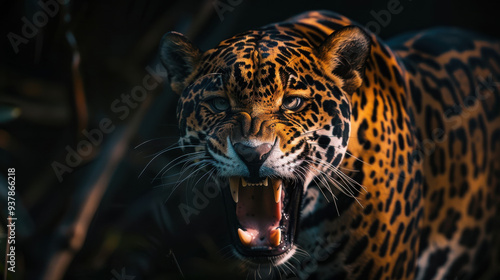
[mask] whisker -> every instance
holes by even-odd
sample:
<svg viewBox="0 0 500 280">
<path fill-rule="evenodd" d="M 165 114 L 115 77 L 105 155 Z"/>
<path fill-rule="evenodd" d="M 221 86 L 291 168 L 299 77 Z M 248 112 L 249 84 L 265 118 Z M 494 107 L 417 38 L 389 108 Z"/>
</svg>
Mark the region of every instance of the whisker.
<svg viewBox="0 0 500 280">
<path fill-rule="evenodd" d="M 339 166 L 338 168 L 341 169 L 351 172 L 360 172 L 360 170 L 357 170 L 344 167 Z"/>
<path fill-rule="evenodd" d="M 359 161 L 363 163 L 364 164 L 366 164 L 372 167 L 375 165 L 366 162 L 353 155 L 353 154 L 348 151 L 345 152 L 345 153 Z"/>
<path fill-rule="evenodd" d="M 171 148 L 165 149 L 157 153 L 148 163 L 143 169 L 139 175 L 138 177 L 140 177 L 145 171 L 154 160 L 162 154 L 174 149 L 181 148 L 179 147 L 173 147 L 175 148 Z M 179 157 L 183 157 L 186 155 L 183 155 Z M 198 146 L 192 145 L 196 147 Z M 176 160 L 175 158 L 174 162 Z M 188 153 L 187 155 L 189 155 Z"/>
<path fill-rule="evenodd" d="M 178 157 L 167 164 L 161 169 L 153 179 L 152 182 L 161 174 L 162 176 L 176 166 L 182 164 L 186 165 L 185 164 L 191 161 L 202 159 L 207 157 L 203 155 L 203 152 L 198 152 L 196 153 L 192 153 L 183 155 Z M 180 159 L 184 157 L 186 157 L 185 159 L 181 160 Z M 184 166 L 183 168 L 180 169 L 184 169 Z"/>
<path fill-rule="evenodd" d="M 336 197 L 335 195 L 329 186 L 328 182 L 326 180 L 325 176 L 328 176 L 321 171 L 322 170 L 317 170 L 317 169 L 311 166 L 313 168 L 319 172 L 319 176 L 318 178 L 323 181 L 322 184 L 318 184 L 318 189 L 321 191 L 328 203 L 330 202 L 328 198 L 324 193 L 321 186 L 323 186 L 328 190 L 334 200 Z"/>
<path fill-rule="evenodd" d="M 165 183 L 155 187 L 155 188 L 164 187 L 175 184 L 175 186 L 171 189 L 170 193 L 165 200 L 164 203 L 166 203 L 175 191 L 182 183 L 191 178 L 195 176 L 200 171 L 207 166 L 211 165 L 211 162 L 207 163 L 202 161 L 198 164 L 204 163 L 206 163 L 205 164 L 199 167 L 195 170 L 192 172 L 192 176 L 187 177 L 181 180 L 177 180 L 176 182 Z M 187 170 L 198 167 L 194 164 L 183 170 L 183 174 L 180 175 L 180 178 Z"/>
<path fill-rule="evenodd" d="M 161 153 L 163 153 L 178 149 L 191 148 L 202 147 L 204 146 L 196 145 L 186 145 L 174 147 L 171 147 L 172 145 L 170 146 L 152 154 L 146 156 L 143 158 L 153 157 Z M 178 145 L 178 143 L 174 144 L 174 145 Z"/>
<path fill-rule="evenodd" d="M 333 172 L 340 177 L 342 177 L 347 180 L 357 185 L 363 189 L 363 190 L 367 191 L 366 188 L 355 180 L 344 173 L 337 167 L 334 167 L 332 166 L 328 163 L 318 158 L 314 157 L 309 157 L 312 159 L 318 162 L 319 163 L 326 165 L 327 169 Z M 351 184 L 350 184 L 351 186 L 353 185 Z"/>
<path fill-rule="evenodd" d="M 208 177 L 210 173 L 211 174 L 210 172 L 209 174 L 210 170 L 209 172 L 206 173 L 201 176 L 193 186 L 193 188 L 206 176 L 208 175 Z"/>
<path fill-rule="evenodd" d="M 328 198 L 324 192 L 323 191 L 321 185 L 323 184 L 317 184 L 318 186 L 318 188 L 322 194 L 325 198 L 328 204 L 329 203 L 330 203 L 329 199 Z M 313 180 L 316 182 L 316 179 Z"/>
<path fill-rule="evenodd" d="M 133 148 L 134 149 L 136 149 L 150 142 L 163 139 L 173 138 L 175 137 L 169 136 L 166 136 L 162 137 L 158 137 L 147 140 L 144 141 Z M 178 144 L 179 143 L 175 143 L 166 148 L 170 148 L 173 147 L 173 146 Z M 178 138 L 176 135 L 175 138 Z"/>
<path fill-rule="evenodd" d="M 297 244 L 295 245 L 296 247 L 296 253 L 297 255 L 307 257 L 311 257 L 311 256 L 307 251 Z"/>
<path fill-rule="evenodd" d="M 174 174 L 178 175 L 182 173 L 184 168 L 185 168 L 185 165 L 192 161 L 209 159 L 207 158 L 209 157 L 201 156 L 196 156 L 198 157 L 193 156 L 193 157 L 186 159 L 185 159 L 174 164 L 169 168 L 165 170 L 164 169 L 169 166 L 164 166 L 158 173 L 152 181 L 154 181 L 161 173 L 161 178 L 166 178 L 174 176 L 172 175 L 164 175 L 167 173 L 173 168 L 179 165 L 183 164 L 183 165 L 180 169 L 182 170 L 179 172 Z"/>
<path fill-rule="evenodd" d="M 350 188 L 345 188 L 338 182 L 329 176 L 325 176 L 324 178 L 325 178 L 329 181 L 335 186 L 343 193 L 348 196 L 354 198 L 361 207 L 364 208 L 363 206 Z M 345 183 L 349 185 L 354 188 L 349 182 L 348 184 L 348 180 L 343 177 L 348 176 L 342 173 L 344 176 L 338 175 L 341 180 Z M 325 164 L 325 162 L 323 162 L 319 159 L 315 158 L 311 158 L 313 161 L 314 159 L 317 164 L 321 163 Z M 338 174 L 339 171 L 330 166 L 326 168 L 331 167 L 330 171 L 334 172 L 334 174 Z M 319 174 L 325 174 L 320 170 L 316 170 L 321 173 Z M 311 167 L 315 169 L 315 168 L 311 166 Z M 361 188 L 365 189 L 364 187 Z"/>
</svg>

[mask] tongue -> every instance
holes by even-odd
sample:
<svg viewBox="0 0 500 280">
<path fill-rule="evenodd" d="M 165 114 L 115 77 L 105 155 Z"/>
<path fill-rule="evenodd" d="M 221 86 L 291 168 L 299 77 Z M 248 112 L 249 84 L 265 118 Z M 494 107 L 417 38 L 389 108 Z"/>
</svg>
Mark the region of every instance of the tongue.
<svg viewBox="0 0 500 280">
<path fill-rule="evenodd" d="M 279 225 L 281 218 L 281 212 L 282 202 L 280 201 L 276 203 L 273 190 L 274 184 L 270 184 L 270 186 L 253 186 L 239 187 L 239 198 L 236 209 L 236 215 L 245 233 L 247 240 L 245 245 L 250 247 L 273 246 L 276 230 Z"/>
</svg>

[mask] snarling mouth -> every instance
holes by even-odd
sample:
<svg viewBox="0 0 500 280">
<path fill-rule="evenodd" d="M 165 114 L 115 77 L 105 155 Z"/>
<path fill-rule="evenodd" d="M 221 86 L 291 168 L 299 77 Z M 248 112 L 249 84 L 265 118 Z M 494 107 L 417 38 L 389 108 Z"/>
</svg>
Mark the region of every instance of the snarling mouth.
<svg viewBox="0 0 500 280">
<path fill-rule="evenodd" d="M 232 232 L 234 246 L 238 253 L 246 259 L 256 263 L 263 263 L 276 262 L 293 248 L 303 187 L 301 183 L 297 181 L 269 177 L 254 179 L 239 177 L 229 177 L 230 197 L 225 191 L 226 204 L 228 211 L 229 227 Z"/>
</svg>

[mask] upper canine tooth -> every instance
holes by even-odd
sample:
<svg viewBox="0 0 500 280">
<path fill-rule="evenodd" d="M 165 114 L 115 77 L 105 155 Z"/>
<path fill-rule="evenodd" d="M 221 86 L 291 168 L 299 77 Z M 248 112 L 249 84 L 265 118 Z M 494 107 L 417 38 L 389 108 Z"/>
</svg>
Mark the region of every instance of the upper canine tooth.
<svg viewBox="0 0 500 280">
<path fill-rule="evenodd" d="M 230 184 L 230 189 L 232 197 L 235 203 L 238 203 L 238 199 L 239 181 L 239 177 L 234 176 L 229 178 Z"/>
<path fill-rule="evenodd" d="M 280 181 L 279 184 L 273 184 L 273 188 L 275 200 L 276 203 L 279 203 L 281 199 L 282 185 L 282 184 Z"/>
<path fill-rule="evenodd" d="M 242 182 L 242 186 L 245 187 L 249 184 L 248 183 L 242 176 L 241 180 Z"/>
</svg>

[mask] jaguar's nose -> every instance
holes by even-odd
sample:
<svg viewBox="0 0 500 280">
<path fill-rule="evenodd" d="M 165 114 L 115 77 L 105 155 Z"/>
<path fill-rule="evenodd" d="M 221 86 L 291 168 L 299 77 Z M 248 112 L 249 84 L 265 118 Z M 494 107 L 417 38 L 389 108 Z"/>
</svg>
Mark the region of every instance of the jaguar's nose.
<svg viewBox="0 0 500 280">
<path fill-rule="evenodd" d="M 250 173 L 250 177 L 259 178 L 259 172 L 260 168 L 268 157 L 273 146 L 272 144 L 266 143 L 256 146 L 255 147 L 246 145 L 241 143 L 235 143 L 234 148 L 236 152 L 242 161 L 246 164 L 248 168 Z"/>
</svg>

